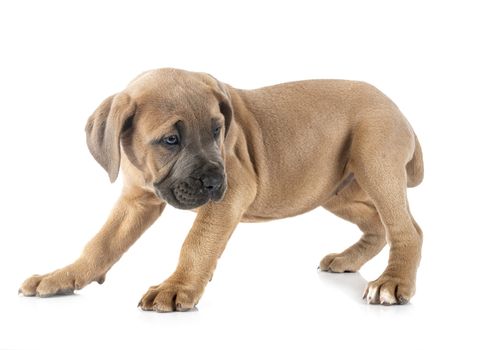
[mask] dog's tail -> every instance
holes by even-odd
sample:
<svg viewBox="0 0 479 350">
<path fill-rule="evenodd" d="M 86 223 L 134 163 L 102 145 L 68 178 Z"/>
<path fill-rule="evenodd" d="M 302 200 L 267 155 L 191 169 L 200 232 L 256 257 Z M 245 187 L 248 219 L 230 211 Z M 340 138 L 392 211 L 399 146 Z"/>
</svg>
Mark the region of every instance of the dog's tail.
<svg viewBox="0 0 479 350">
<path fill-rule="evenodd" d="M 407 176 L 407 187 L 414 187 L 418 185 L 422 182 L 424 175 L 424 168 L 422 150 L 420 144 L 416 135 L 415 136 L 415 146 L 414 153 L 412 159 L 408 162 L 406 166 Z"/>
</svg>

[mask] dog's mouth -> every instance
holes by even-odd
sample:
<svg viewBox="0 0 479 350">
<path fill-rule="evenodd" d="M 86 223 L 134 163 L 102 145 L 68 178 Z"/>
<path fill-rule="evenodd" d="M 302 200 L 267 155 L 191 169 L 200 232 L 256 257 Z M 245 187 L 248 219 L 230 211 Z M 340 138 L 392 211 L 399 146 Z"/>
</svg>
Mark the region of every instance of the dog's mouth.
<svg viewBox="0 0 479 350">
<path fill-rule="evenodd" d="M 172 185 L 167 188 L 160 188 L 156 190 L 157 196 L 165 200 L 169 204 L 179 209 L 192 209 L 197 208 L 207 203 L 211 200 L 216 202 L 222 200 L 224 196 L 226 188 L 226 181 L 224 181 L 220 187 L 213 190 L 209 190 L 203 187 L 198 180 L 191 180 L 189 181 L 183 181 Z"/>
</svg>

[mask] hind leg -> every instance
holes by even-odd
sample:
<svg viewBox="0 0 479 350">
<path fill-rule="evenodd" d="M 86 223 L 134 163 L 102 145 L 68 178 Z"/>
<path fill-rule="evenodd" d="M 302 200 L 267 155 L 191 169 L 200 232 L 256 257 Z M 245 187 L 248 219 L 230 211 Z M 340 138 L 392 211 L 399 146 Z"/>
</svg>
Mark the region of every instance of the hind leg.
<svg viewBox="0 0 479 350">
<path fill-rule="evenodd" d="M 395 304 L 407 303 L 415 292 L 415 286 L 416 274 L 419 263 L 422 243 L 422 234 L 421 230 L 410 214 L 406 193 L 407 187 L 407 180 L 406 165 L 411 158 L 414 148 L 414 135 L 402 116 L 395 114 L 386 118 L 370 118 L 357 127 L 356 134 L 351 147 L 351 158 L 350 165 L 358 183 L 369 195 L 378 211 L 386 230 L 386 238 L 390 248 L 388 265 L 382 275 L 376 280 L 368 284 L 364 295 L 368 303 Z"/>
<path fill-rule="evenodd" d="M 382 250 L 386 243 L 386 234 L 384 226 L 374 205 L 368 194 L 362 190 L 355 180 L 350 185 L 327 202 L 323 207 L 329 211 L 342 218 L 356 224 L 361 230 L 363 234 L 359 241 L 341 253 L 330 254 L 324 257 L 320 263 L 320 269 L 324 271 L 339 272 L 354 272 L 359 270 L 364 264 L 375 256 Z"/>
</svg>

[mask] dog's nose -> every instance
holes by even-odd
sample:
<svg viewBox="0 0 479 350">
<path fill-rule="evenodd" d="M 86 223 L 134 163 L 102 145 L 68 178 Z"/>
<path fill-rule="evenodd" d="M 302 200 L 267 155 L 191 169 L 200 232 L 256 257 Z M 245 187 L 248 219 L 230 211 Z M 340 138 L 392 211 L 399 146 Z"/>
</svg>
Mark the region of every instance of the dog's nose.
<svg viewBox="0 0 479 350">
<path fill-rule="evenodd" d="M 224 176 L 220 174 L 205 174 L 200 177 L 200 180 L 202 184 L 204 189 L 211 193 L 216 191 L 219 190 L 222 185 L 224 181 Z"/>
</svg>

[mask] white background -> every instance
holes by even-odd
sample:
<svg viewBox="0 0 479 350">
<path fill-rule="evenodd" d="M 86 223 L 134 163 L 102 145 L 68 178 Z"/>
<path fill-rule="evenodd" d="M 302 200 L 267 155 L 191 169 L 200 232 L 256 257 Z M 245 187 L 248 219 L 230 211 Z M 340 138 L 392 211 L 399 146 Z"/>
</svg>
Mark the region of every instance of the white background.
<svg viewBox="0 0 479 350">
<path fill-rule="evenodd" d="M 479 14 L 473 1 L 310 1 L 273 2 L 179 1 L 80 1 L 43 1 L 7 1 L 0 3 L 0 88 L 1 110 L 0 163 L 0 348 L 23 349 L 132 348 L 185 348 L 212 349 L 289 348 L 302 349 L 325 348 L 409 349 L 434 348 L 477 349 L 477 301 L 478 185 L 478 52 Z M 159 283 L 173 271 L 182 242 L 195 215 L 168 207 L 164 214 L 110 272 L 104 285 L 91 284 L 75 296 L 46 299 L 17 297 L 19 284 L 32 273 L 45 273 L 71 262 L 103 223 L 121 189 L 121 181 L 111 186 L 105 173 L 86 149 L 83 129 L 87 118 L 104 98 L 122 89 L 131 79 L 144 70 L 167 66 L 209 72 L 219 79 L 240 88 L 252 88 L 285 81 L 314 78 L 338 78 L 364 80 L 376 85 L 395 101 L 415 128 L 423 147 L 426 169 L 424 184 L 408 192 L 412 210 L 425 235 L 422 263 L 418 275 L 417 294 L 410 305 L 398 307 L 368 306 L 360 298 L 367 280 L 375 279 L 386 266 L 387 250 L 364 267 L 360 274 L 334 275 L 315 271 L 320 259 L 328 253 L 340 251 L 359 239 L 359 229 L 320 209 L 299 217 L 262 224 L 241 224 L 234 234 L 195 313 L 149 314 L 135 307 L 148 286 Z"/>
</svg>

